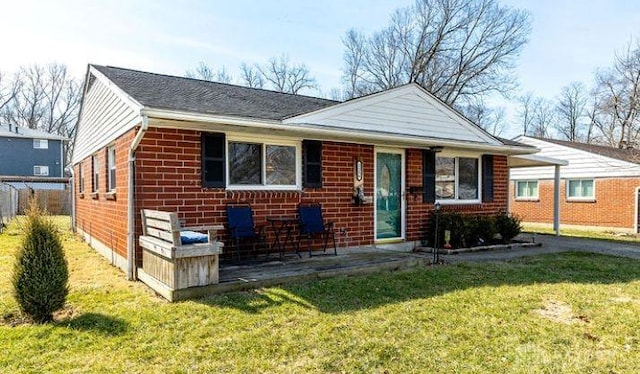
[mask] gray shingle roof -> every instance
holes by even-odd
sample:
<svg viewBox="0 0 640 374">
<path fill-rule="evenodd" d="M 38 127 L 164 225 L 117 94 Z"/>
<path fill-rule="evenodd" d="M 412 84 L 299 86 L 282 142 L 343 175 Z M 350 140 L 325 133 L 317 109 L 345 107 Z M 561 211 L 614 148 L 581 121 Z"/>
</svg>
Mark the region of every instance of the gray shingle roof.
<svg viewBox="0 0 640 374">
<path fill-rule="evenodd" d="M 297 115 L 310 112 L 337 104 L 340 102 L 318 98 L 291 94 L 181 77 L 157 74 L 107 66 L 91 65 L 112 81 L 133 98 L 148 108 L 173 110 L 216 115 L 273 120 L 280 120 Z"/>
<path fill-rule="evenodd" d="M 544 141 L 588 152 L 602 156 L 638 164 L 640 164 L 640 150 L 636 149 L 623 149 L 600 145 L 575 142 L 553 139 L 534 137 L 535 138 Z"/>
</svg>

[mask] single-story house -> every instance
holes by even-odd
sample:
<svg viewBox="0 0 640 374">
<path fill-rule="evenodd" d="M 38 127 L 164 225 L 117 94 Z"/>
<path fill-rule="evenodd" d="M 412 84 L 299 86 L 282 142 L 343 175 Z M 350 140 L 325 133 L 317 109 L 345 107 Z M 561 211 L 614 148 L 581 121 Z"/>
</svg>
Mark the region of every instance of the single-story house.
<svg viewBox="0 0 640 374">
<path fill-rule="evenodd" d="M 513 140 L 540 149 L 539 156 L 566 160 L 568 165 L 562 167 L 560 173 L 560 221 L 563 227 L 573 227 L 624 232 L 640 232 L 638 226 L 638 203 L 640 195 L 640 152 L 636 149 L 621 149 L 599 145 L 525 136 L 519 136 Z M 510 174 L 510 186 L 511 190 L 510 211 L 522 217 L 524 222 L 540 224 L 551 224 L 553 220 L 553 191 L 554 169 L 548 166 L 529 168 L 525 170 L 513 169 Z"/>
<path fill-rule="evenodd" d="M 90 65 L 87 72 L 73 158 L 75 197 L 75 227 L 94 248 L 134 279 L 142 259 L 137 237 L 141 234 L 140 210 L 148 209 L 176 212 L 187 225 L 226 225 L 225 205 L 235 202 L 250 202 L 257 223 L 265 223 L 268 216 L 295 217 L 300 202 L 321 202 L 325 219 L 335 222 L 335 231 L 349 237 L 340 245 L 352 247 L 387 245 L 410 250 L 424 237 L 424 224 L 437 201 L 446 209 L 488 214 L 506 210 L 508 199 L 508 163 L 510 158 L 537 152 L 535 148 L 492 136 L 414 83 L 343 102 L 107 66 Z M 358 187 L 362 188 L 364 199 L 356 199 Z"/>
</svg>

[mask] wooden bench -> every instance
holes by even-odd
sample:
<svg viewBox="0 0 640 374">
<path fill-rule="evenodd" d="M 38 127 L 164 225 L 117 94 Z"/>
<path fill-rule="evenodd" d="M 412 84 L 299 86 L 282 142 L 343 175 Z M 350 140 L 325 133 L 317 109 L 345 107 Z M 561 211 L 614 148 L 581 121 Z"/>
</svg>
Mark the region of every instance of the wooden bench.
<svg viewBox="0 0 640 374">
<path fill-rule="evenodd" d="M 223 243 L 217 240 L 217 231 L 224 228 L 220 225 L 210 226 L 182 227 L 176 213 L 153 210 L 141 210 L 143 235 L 139 237 L 139 243 L 143 250 L 142 268 L 138 270 L 138 278 L 166 298 L 172 301 L 175 299 L 175 291 L 186 288 L 211 285 L 219 283 L 219 254 L 222 253 Z M 207 243 L 182 244 L 181 233 L 186 231 L 207 231 Z"/>
</svg>

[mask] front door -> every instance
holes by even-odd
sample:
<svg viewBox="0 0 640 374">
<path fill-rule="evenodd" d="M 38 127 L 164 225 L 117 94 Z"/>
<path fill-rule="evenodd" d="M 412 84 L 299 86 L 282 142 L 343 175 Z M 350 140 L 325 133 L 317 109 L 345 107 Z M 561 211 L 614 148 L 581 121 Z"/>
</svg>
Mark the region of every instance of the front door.
<svg viewBox="0 0 640 374">
<path fill-rule="evenodd" d="M 404 184 L 403 175 L 404 163 L 402 151 L 386 150 L 378 150 L 376 153 L 376 173 L 375 224 L 375 230 L 376 240 L 399 239 L 404 239 L 404 209 L 403 188 Z"/>
</svg>

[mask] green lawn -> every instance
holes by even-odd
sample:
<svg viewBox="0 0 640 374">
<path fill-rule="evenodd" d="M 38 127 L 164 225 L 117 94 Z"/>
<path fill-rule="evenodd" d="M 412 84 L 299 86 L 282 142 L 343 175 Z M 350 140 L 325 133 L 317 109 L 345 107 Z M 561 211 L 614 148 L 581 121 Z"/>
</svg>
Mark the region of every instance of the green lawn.
<svg viewBox="0 0 640 374">
<path fill-rule="evenodd" d="M 17 307 L 11 295 L 9 276 L 20 235 L 14 224 L 0 238 L 0 303 L 0 371 L 9 373 L 26 372 L 114 372 L 159 373 L 220 372 L 441 373 L 465 372 L 624 373 L 640 372 L 640 261 L 576 253 L 538 257 L 503 263 L 461 264 L 423 268 L 408 272 L 325 280 L 221 295 L 199 300 L 170 304 L 153 295 L 142 284 L 127 282 L 121 272 L 111 267 L 84 244 L 67 233 L 63 239 L 70 265 L 71 287 L 67 308 L 54 325 L 9 325 L 16 320 Z"/>
<path fill-rule="evenodd" d="M 638 242 L 640 241 L 640 236 L 633 234 L 591 230 L 581 229 L 573 229 L 563 228 L 561 224 L 560 229 L 560 235 L 563 236 L 607 240 L 613 241 Z M 532 224 L 523 224 L 523 231 L 527 233 L 555 234 L 555 230 L 547 226 Z"/>
</svg>

